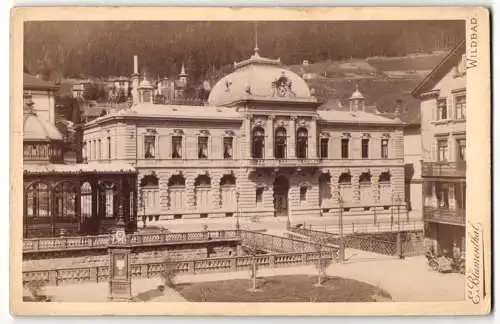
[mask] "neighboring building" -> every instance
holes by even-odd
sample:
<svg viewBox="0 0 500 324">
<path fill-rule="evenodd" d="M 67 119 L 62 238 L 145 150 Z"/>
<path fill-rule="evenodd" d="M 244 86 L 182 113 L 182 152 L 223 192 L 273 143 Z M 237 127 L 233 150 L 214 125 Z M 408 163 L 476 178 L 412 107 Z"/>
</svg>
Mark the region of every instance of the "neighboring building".
<svg viewBox="0 0 500 324">
<path fill-rule="evenodd" d="M 36 237 L 51 237 L 65 235 L 82 235 L 108 233 L 115 227 L 118 219 L 120 207 L 127 231 L 131 232 L 136 230 L 137 221 L 135 217 L 136 213 L 136 171 L 132 166 L 117 162 L 110 164 L 101 163 L 77 164 L 67 164 L 68 159 L 64 154 L 64 138 L 53 123 L 38 116 L 35 104 L 29 92 L 25 91 L 24 95 L 23 124 L 23 187 L 24 197 L 23 220 L 23 236 L 27 238 Z"/>
<path fill-rule="evenodd" d="M 28 73 L 24 73 L 23 85 L 24 93 L 30 95 L 34 104 L 33 108 L 38 116 L 38 117 L 43 119 L 55 125 L 55 94 L 58 90 L 59 86 L 50 82 L 44 80 L 34 75 Z"/>
<path fill-rule="evenodd" d="M 446 252 L 450 254 L 465 250 L 466 163 L 466 80 L 465 57 L 465 41 L 463 41 L 448 54 L 443 60 L 411 93 L 421 101 L 422 166 L 423 192 L 424 205 L 423 216 L 425 223 L 425 234 L 430 245 L 440 253 Z"/>
<path fill-rule="evenodd" d="M 132 75 L 134 102 L 131 108 L 110 113 L 85 124 L 84 141 L 86 156 L 89 162 L 114 163 L 118 161 L 134 165 L 138 172 L 138 186 L 143 208 L 140 213 L 170 224 L 208 218 L 202 222 L 210 223 L 210 219 L 223 218 L 248 220 L 254 218 L 265 219 L 284 224 L 314 221 L 322 216 L 336 216 L 339 212 L 339 193 L 342 197 L 344 215 L 366 215 L 370 220 L 376 215 L 389 215 L 394 208 L 396 195 L 404 198 L 403 123 L 365 111 L 365 99 L 358 89 L 349 100 L 349 110 L 341 111 L 318 109 L 320 105 L 302 78 L 281 66 L 280 61 L 263 58 L 256 52 L 250 58 L 234 65 L 235 70 L 218 81 L 212 88 L 206 106 L 188 106 L 153 104 L 154 89 L 146 79 L 141 81 L 137 72 Z M 400 206 L 404 211 L 404 200 Z"/>
<path fill-rule="evenodd" d="M 166 77 L 160 79 L 155 82 L 155 89 L 154 93 L 155 99 L 155 103 L 170 103 L 174 104 L 186 101 L 186 91 L 188 84 L 188 75 L 185 70 L 184 64 L 182 64 L 181 71 L 177 80 L 170 80 Z M 158 96 L 162 98 L 158 99 Z"/>
</svg>

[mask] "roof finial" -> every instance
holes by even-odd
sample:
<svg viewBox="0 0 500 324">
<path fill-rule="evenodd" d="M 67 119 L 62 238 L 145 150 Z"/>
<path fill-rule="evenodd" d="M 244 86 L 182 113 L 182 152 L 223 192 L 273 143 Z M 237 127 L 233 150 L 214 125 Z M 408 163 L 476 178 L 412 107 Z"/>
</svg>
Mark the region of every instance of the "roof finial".
<svg viewBox="0 0 500 324">
<path fill-rule="evenodd" d="M 359 81 L 357 81 L 356 84 L 356 92 L 359 92 Z"/>
<path fill-rule="evenodd" d="M 255 43 L 254 52 L 255 56 L 256 56 L 260 55 L 258 53 L 259 49 L 258 44 L 258 28 L 257 21 L 255 21 L 254 24 L 254 31 Z"/>
</svg>

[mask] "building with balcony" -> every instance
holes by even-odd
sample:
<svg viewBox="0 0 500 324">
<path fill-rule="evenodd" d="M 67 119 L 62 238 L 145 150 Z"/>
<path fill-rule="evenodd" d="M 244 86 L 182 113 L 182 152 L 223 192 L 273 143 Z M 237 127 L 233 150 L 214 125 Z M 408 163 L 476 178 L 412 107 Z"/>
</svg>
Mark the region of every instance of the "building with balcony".
<svg viewBox="0 0 500 324">
<path fill-rule="evenodd" d="M 223 77 L 211 88 L 207 105 L 181 105 L 159 104 L 153 102 L 154 89 L 149 81 L 134 73 L 132 79 L 134 99 L 131 107 L 102 116 L 86 124 L 84 131 L 84 154 L 90 163 L 126 163 L 135 167 L 138 173 L 137 186 L 139 191 L 138 212 L 153 221 L 159 221 L 164 227 L 177 222 L 197 224 L 195 219 L 206 218 L 205 223 L 223 218 L 230 223 L 258 218 L 293 224 L 337 215 L 341 205 L 345 215 L 366 215 L 370 220 L 375 213 L 390 215 L 395 205 L 396 197 L 404 198 L 403 123 L 365 111 L 365 99 L 358 89 L 353 93 L 348 110 L 318 109 L 321 103 L 311 94 L 311 90 L 300 76 L 284 68 L 278 60 L 261 57 L 257 48 L 251 57 L 234 65 L 234 71 Z M 405 205 L 401 200 L 400 206 L 404 211 Z"/>
<path fill-rule="evenodd" d="M 66 163 L 63 150 L 64 144 L 64 138 L 55 125 L 46 119 L 38 115 L 38 110 L 30 92 L 25 90 L 24 95 L 23 120 L 23 234 L 24 238 L 39 237 L 49 237 L 69 235 L 85 235 L 111 232 L 117 223 L 120 209 L 127 230 L 131 232 L 136 229 L 136 188 L 136 170 L 131 166 L 118 163 L 80 164 Z M 42 109 L 42 116 L 46 110 Z"/>
<path fill-rule="evenodd" d="M 465 41 L 455 47 L 443 60 L 413 91 L 413 95 L 421 100 L 422 167 L 421 174 L 423 181 L 423 199 L 424 203 L 423 216 L 425 223 L 425 232 L 429 245 L 439 252 L 451 254 L 465 251 L 465 218 L 466 196 L 466 84 L 465 53 Z"/>
</svg>

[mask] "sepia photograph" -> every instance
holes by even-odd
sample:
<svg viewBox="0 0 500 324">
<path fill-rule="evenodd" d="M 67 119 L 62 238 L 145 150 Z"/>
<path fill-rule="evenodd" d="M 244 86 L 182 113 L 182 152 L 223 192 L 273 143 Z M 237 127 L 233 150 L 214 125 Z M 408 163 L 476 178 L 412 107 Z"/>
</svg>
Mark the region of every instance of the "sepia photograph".
<svg viewBox="0 0 500 324">
<path fill-rule="evenodd" d="M 331 14 L 268 9 L 261 11 L 205 8 L 206 16 L 192 8 L 162 9 L 141 9 L 135 19 L 127 9 L 39 8 L 23 8 L 13 12 L 12 106 L 11 199 L 11 307 L 18 313 L 86 314 L 122 309 L 139 314 L 347 314 L 488 314 L 491 300 L 490 271 L 491 256 L 489 130 L 489 12 L 480 8 L 454 8 L 440 18 L 435 11 L 415 8 L 327 9 Z M 178 10 L 178 20 L 166 20 Z"/>
</svg>

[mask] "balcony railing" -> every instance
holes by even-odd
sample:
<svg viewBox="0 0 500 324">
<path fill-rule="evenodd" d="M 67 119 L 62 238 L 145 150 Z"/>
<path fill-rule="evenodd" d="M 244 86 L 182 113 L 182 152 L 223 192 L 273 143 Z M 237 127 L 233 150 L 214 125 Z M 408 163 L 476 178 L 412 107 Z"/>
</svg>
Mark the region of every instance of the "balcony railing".
<svg viewBox="0 0 500 324">
<path fill-rule="evenodd" d="M 453 210 L 441 208 L 429 207 L 424 207 L 424 221 L 447 224 L 465 226 L 466 214 L 464 209 L 457 209 Z"/>
<path fill-rule="evenodd" d="M 254 167 L 302 167 L 315 166 L 319 166 L 321 160 L 317 158 L 290 159 L 273 159 L 255 158 L 250 160 L 250 165 Z"/>
<path fill-rule="evenodd" d="M 422 176 L 425 177 L 466 177 L 466 162 L 422 162 Z"/>
</svg>

